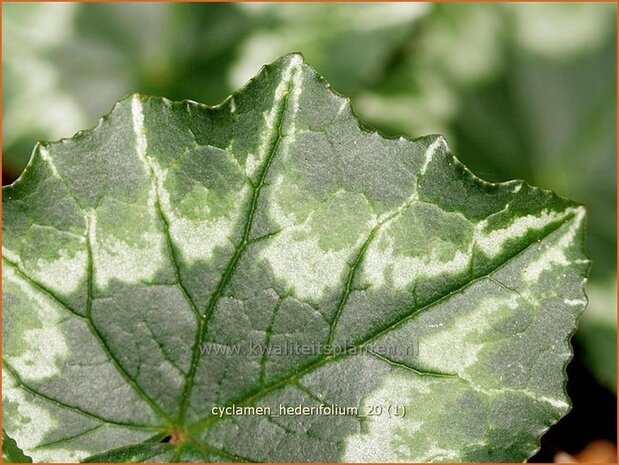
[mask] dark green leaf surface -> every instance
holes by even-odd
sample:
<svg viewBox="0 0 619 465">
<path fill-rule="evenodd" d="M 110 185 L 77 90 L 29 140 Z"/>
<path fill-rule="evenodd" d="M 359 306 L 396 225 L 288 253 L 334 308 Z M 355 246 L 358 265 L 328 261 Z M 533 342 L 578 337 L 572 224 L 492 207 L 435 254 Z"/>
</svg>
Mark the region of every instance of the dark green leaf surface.
<svg viewBox="0 0 619 465">
<path fill-rule="evenodd" d="M 564 371 L 571 354 L 569 338 L 586 303 L 582 287 L 588 267 L 583 251 L 584 210 L 576 204 L 518 181 L 492 185 L 477 179 L 452 156 L 442 136 L 390 140 L 361 128 L 347 100 L 331 92 L 325 82 L 295 54 L 276 61 L 218 107 L 134 95 L 118 103 L 96 128 L 57 143 L 37 145 L 28 169 L 16 183 L 4 190 L 3 258 L 4 316 L 3 381 L 4 427 L 26 453 L 38 461 L 523 461 L 537 449 L 542 432 L 569 410 Z M 359 407 L 356 415 L 277 415 L 283 405 Z M 271 415 L 217 416 L 212 408 L 231 406 L 271 408 Z M 274 349 L 269 353 L 233 352 L 250 344 Z M 315 350 L 282 354 L 277 350 L 294 345 Z M 404 416 L 388 414 L 389 406 L 405 409 Z M 316 350 L 322 344 L 339 350 Z"/>
</svg>

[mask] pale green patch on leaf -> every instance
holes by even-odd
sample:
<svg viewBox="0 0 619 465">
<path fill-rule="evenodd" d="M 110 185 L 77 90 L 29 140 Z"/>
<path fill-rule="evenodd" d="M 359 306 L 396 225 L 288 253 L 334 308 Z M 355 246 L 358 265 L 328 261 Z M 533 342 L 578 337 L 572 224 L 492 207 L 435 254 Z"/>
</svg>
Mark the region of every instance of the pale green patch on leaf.
<svg viewBox="0 0 619 465">
<path fill-rule="evenodd" d="M 583 253 L 584 208 L 520 181 L 492 185 L 477 178 L 455 159 L 442 136 L 389 140 L 360 126 L 347 99 L 338 95 L 297 55 L 289 55 L 266 67 L 240 91 L 216 107 L 135 95 L 122 101 L 93 129 L 56 143 L 39 144 L 23 177 L 4 191 L 3 295 L 4 299 L 3 426 L 23 451 L 37 461 L 523 461 L 538 448 L 540 435 L 570 409 L 565 390 L 565 367 L 571 356 L 569 339 L 586 304 L 583 287 L 589 264 Z M 299 405 L 356 408 L 345 415 L 279 415 L 281 406 Z M 263 415 L 219 416 L 214 407 L 263 407 Z"/>
</svg>

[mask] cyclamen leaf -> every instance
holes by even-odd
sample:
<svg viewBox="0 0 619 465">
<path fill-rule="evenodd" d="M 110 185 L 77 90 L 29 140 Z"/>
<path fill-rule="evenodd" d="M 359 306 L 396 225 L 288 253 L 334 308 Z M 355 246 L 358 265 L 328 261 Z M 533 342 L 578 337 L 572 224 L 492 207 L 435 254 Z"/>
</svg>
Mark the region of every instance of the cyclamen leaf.
<svg viewBox="0 0 619 465">
<path fill-rule="evenodd" d="M 588 267 L 583 250 L 584 208 L 520 181 L 492 184 L 477 179 L 453 157 L 441 136 L 391 140 L 362 128 L 346 99 L 338 95 L 297 55 L 289 55 L 264 68 L 258 76 L 216 108 L 137 95 L 123 100 L 93 129 L 56 143 L 37 145 L 28 169 L 16 183 L 4 190 L 4 363 L 3 368 L 4 428 L 35 461 L 337 461 L 523 461 L 537 449 L 542 433 L 569 410 L 564 369 L 571 356 L 569 338 L 586 303 L 582 287 Z M 319 406 L 360 407 L 356 415 L 278 415 L 280 406 Z M 271 415 L 217 416 L 213 407 L 271 407 Z M 249 344 L 272 350 L 259 353 L 248 350 Z"/>
</svg>

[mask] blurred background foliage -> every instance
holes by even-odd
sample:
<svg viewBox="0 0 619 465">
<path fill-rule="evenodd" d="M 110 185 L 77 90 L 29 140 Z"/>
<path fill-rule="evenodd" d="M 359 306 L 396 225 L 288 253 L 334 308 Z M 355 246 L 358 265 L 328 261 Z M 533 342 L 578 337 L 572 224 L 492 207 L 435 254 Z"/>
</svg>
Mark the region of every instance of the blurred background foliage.
<svg viewBox="0 0 619 465">
<path fill-rule="evenodd" d="M 590 302 L 575 340 L 576 357 L 569 388 L 574 399 L 574 411 L 549 436 L 539 458 L 547 461 L 555 448 L 575 453 L 593 438 L 616 438 L 616 40 L 616 5 L 608 3 L 433 4 L 425 3 L 341 4 L 299 4 L 27 3 L 3 4 L 3 184 L 13 181 L 25 167 L 36 140 L 54 140 L 91 126 L 120 98 L 134 92 L 162 95 L 172 99 L 190 99 L 209 104 L 218 103 L 256 73 L 261 66 L 290 51 L 299 51 L 341 93 L 350 97 L 362 120 L 388 135 L 420 136 L 432 133 L 445 134 L 455 154 L 478 175 L 490 181 L 520 178 L 586 204 L 589 216 L 587 247 L 593 262 L 588 290 Z"/>
</svg>

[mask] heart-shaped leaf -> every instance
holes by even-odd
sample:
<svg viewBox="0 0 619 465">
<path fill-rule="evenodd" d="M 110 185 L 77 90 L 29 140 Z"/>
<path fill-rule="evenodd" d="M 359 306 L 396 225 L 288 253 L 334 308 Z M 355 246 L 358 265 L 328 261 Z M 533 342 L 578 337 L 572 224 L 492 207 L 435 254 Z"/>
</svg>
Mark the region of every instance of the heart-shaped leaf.
<svg viewBox="0 0 619 465">
<path fill-rule="evenodd" d="M 361 127 L 346 99 L 330 91 L 327 84 L 295 54 L 269 65 L 240 91 L 215 108 L 136 95 L 122 101 L 93 129 L 56 143 L 37 145 L 26 173 L 3 194 L 4 363 L 3 368 L 4 428 L 34 461 L 523 461 L 535 451 L 542 433 L 569 410 L 564 371 L 571 354 L 569 339 L 586 302 L 582 290 L 588 264 L 583 252 L 584 208 L 520 181 L 492 184 L 477 179 L 453 157 L 442 137 L 390 140 Z"/>
</svg>

